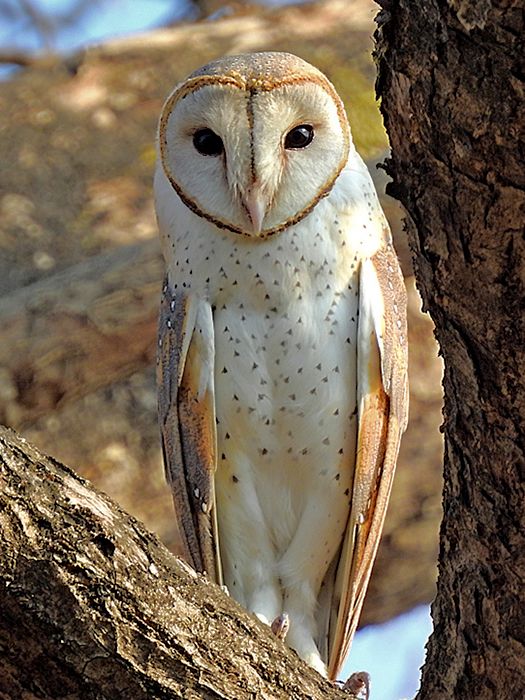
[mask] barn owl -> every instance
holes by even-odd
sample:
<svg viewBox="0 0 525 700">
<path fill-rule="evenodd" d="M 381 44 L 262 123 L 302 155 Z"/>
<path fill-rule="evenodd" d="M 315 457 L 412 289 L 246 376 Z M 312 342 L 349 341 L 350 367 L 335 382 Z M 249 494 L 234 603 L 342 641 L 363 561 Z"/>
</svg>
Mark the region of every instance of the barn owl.
<svg viewBox="0 0 525 700">
<path fill-rule="evenodd" d="M 286 643 L 321 674 L 335 679 L 348 652 L 355 631 L 381 533 L 407 410 L 406 294 L 388 228 L 368 172 L 354 146 L 343 104 L 326 76 L 304 61 L 286 53 L 257 53 L 224 58 L 204 66 L 175 88 L 162 109 L 158 137 L 158 159 L 154 184 L 157 216 L 167 270 L 161 305 L 158 362 L 159 415 L 164 459 L 187 561 L 226 588 L 235 599 L 269 625 L 286 612 L 290 623 Z"/>
</svg>

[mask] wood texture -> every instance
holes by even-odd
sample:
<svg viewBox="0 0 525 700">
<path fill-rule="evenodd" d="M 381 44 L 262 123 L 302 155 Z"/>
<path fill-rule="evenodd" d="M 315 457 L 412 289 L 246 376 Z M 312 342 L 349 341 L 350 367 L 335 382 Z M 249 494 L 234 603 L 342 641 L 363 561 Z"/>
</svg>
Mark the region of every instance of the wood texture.
<svg viewBox="0 0 525 700">
<path fill-rule="evenodd" d="M 15 700 L 38 697 L 42 700 L 109 698 L 116 700 L 176 699 L 247 700 L 255 697 L 268 700 L 321 700 L 353 697 L 336 689 L 307 666 L 255 618 L 250 616 L 219 588 L 175 559 L 141 524 L 67 468 L 46 457 L 14 433 L 2 428 L 0 432 L 0 529 L 2 544 L 0 559 L 0 697 Z"/>
<path fill-rule="evenodd" d="M 524 13 L 521 1 L 432 0 L 422 3 L 393 0 L 382 13 L 377 54 L 379 61 L 378 91 L 392 147 L 389 171 L 395 180 L 392 189 L 413 218 L 408 237 L 416 256 L 416 275 L 426 308 L 432 313 L 445 362 L 445 487 L 437 598 L 432 609 L 436 630 L 429 643 L 420 698 L 497 699 L 525 697 L 525 441 L 525 352 L 524 277 L 525 154 Z"/>
</svg>

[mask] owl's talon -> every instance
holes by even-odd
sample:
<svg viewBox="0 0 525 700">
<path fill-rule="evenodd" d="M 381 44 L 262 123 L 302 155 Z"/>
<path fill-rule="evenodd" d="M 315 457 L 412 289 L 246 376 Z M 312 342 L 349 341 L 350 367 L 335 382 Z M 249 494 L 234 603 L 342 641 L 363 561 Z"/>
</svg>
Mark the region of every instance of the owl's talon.
<svg viewBox="0 0 525 700">
<path fill-rule="evenodd" d="M 342 690 L 349 693 L 356 699 L 368 700 L 370 695 L 370 675 L 364 671 L 352 673 L 343 686 Z"/>
<path fill-rule="evenodd" d="M 223 592 L 229 597 L 230 597 L 230 593 L 228 588 L 226 585 L 222 584 L 220 587 Z"/>
<path fill-rule="evenodd" d="M 271 629 L 275 636 L 282 641 L 284 641 L 288 632 L 290 625 L 289 615 L 285 612 L 280 615 L 276 617 L 273 621 L 271 625 Z"/>
</svg>

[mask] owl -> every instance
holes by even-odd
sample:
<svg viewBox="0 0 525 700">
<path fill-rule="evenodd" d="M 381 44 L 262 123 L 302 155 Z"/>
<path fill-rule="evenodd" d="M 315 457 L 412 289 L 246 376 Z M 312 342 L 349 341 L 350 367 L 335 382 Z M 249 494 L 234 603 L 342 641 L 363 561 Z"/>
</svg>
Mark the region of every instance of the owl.
<svg viewBox="0 0 525 700">
<path fill-rule="evenodd" d="M 313 667 L 332 680 L 337 676 L 355 633 L 385 517 L 402 432 L 407 424 L 407 377 L 406 293 L 390 233 L 367 169 L 355 149 L 342 102 L 326 76 L 300 58 L 284 53 L 255 53 L 220 59 L 197 70 L 171 93 L 161 112 L 158 136 L 158 155 L 154 186 L 157 216 L 167 271 L 161 303 L 158 361 L 159 416 L 164 460 L 187 562 L 230 591 L 230 595 L 269 625 L 286 612 L 290 623 L 285 642 Z"/>
</svg>

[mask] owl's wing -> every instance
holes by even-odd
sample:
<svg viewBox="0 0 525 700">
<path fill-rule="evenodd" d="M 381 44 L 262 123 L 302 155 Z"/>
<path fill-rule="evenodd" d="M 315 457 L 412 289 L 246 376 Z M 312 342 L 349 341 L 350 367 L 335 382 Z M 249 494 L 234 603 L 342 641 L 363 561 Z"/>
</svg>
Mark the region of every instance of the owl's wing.
<svg viewBox="0 0 525 700">
<path fill-rule="evenodd" d="M 214 383 L 214 334 L 212 312 L 209 303 L 185 291 L 172 291 L 166 277 L 163 291 L 159 323 L 159 340 L 157 370 L 159 422 L 166 475 L 172 490 L 179 529 L 187 560 L 198 572 L 206 572 L 212 580 L 222 584 L 221 565 L 218 544 L 214 484 L 214 474 L 216 466 L 216 441 Z"/>
<path fill-rule="evenodd" d="M 406 292 L 397 257 L 390 243 L 386 243 L 372 257 L 363 261 L 360 275 L 357 376 L 358 418 L 359 422 L 357 450 L 350 515 L 337 573 L 332 604 L 332 618 L 330 626 L 328 672 L 330 678 L 335 678 L 348 653 L 356 629 L 371 571 L 378 547 L 392 485 L 401 436 L 406 426 L 408 412 L 406 301 Z"/>
</svg>

